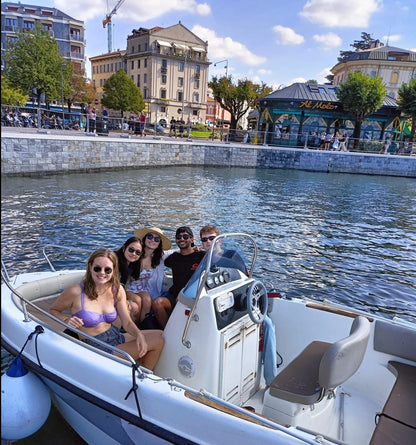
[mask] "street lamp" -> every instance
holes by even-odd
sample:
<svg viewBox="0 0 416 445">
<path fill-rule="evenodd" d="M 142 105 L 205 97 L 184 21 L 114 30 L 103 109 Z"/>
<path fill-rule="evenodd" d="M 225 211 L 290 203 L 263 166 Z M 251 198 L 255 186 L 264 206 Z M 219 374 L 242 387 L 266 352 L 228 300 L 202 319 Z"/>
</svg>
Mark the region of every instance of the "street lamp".
<svg viewBox="0 0 416 445">
<path fill-rule="evenodd" d="M 224 59 L 214 63 L 214 67 L 216 67 L 218 63 L 226 62 L 225 68 L 226 72 L 226 77 L 228 80 L 228 59 Z M 224 116 L 224 109 L 221 105 L 222 111 L 222 115 L 221 132 L 221 142 L 223 138 L 223 134 Z"/>
<path fill-rule="evenodd" d="M 62 107 L 63 125 L 63 127 L 65 122 L 64 113 L 64 101 L 63 84 L 63 64 L 62 62 L 60 66 L 61 74 L 61 95 Z"/>
</svg>

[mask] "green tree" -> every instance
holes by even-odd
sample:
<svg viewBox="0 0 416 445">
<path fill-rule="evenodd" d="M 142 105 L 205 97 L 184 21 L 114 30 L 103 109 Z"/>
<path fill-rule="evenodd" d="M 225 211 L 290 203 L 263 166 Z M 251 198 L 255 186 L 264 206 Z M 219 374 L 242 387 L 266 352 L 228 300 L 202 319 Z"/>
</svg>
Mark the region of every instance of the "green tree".
<svg viewBox="0 0 416 445">
<path fill-rule="evenodd" d="M 265 83 L 256 84 L 246 79 L 237 81 L 237 84 L 233 84 L 231 76 L 219 78 L 215 75 L 209 83 L 209 87 L 213 90 L 214 99 L 220 104 L 222 108 L 230 112 L 231 116 L 230 129 L 236 129 L 239 120 L 250 108 L 254 108 L 257 100 L 262 97 L 266 96 L 272 92 L 272 88 L 268 87 Z"/>
<path fill-rule="evenodd" d="M 372 38 L 371 35 L 365 32 L 361 32 L 361 40 L 355 40 L 353 44 L 349 45 L 355 49 L 355 51 L 348 50 L 346 51 L 341 50 L 338 59 L 339 62 L 342 62 L 348 59 L 355 53 L 361 51 L 371 49 L 369 48 L 374 47 L 380 43 L 379 41 Z"/>
<path fill-rule="evenodd" d="M 416 78 L 412 78 L 408 84 L 402 84 L 399 90 L 398 94 L 398 98 L 399 108 L 404 114 L 407 117 L 411 120 L 411 128 L 410 141 L 414 141 L 415 136 L 416 124 Z"/>
<path fill-rule="evenodd" d="M 386 94 L 386 90 L 380 77 L 376 76 L 372 78 L 358 71 L 349 73 L 346 82 L 340 84 L 337 93 L 337 97 L 343 106 L 345 111 L 350 113 L 354 116 L 355 122 L 353 136 L 356 144 L 360 137 L 362 124 L 368 115 L 378 110 L 382 105 Z"/>
<path fill-rule="evenodd" d="M 38 103 L 42 94 L 45 94 L 47 102 L 52 100 L 61 98 L 63 85 L 64 95 L 68 94 L 71 89 L 70 82 L 72 75 L 72 64 L 69 62 L 65 62 L 59 51 L 58 43 L 47 32 L 43 30 L 41 24 L 37 23 L 34 29 L 18 33 L 16 40 L 11 42 L 7 47 L 4 59 L 5 64 L 4 73 L 12 87 L 21 91 L 26 94 L 33 93 L 37 95 Z"/>
<path fill-rule="evenodd" d="M 145 106 L 140 90 L 134 83 L 132 79 L 128 77 L 126 73 L 123 69 L 119 69 L 116 73 L 111 76 L 105 83 L 103 88 L 104 92 L 101 102 L 103 106 L 113 110 L 120 110 L 122 118 L 125 111 L 131 111 L 135 113 L 143 110 Z"/>
<path fill-rule="evenodd" d="M 24 94 L 17 90 L 11 87 L 7 79 L 2 76 L 1 87 L 1 104 L 8 105 L 24 105 L 30 97 Z"/>
</svg>

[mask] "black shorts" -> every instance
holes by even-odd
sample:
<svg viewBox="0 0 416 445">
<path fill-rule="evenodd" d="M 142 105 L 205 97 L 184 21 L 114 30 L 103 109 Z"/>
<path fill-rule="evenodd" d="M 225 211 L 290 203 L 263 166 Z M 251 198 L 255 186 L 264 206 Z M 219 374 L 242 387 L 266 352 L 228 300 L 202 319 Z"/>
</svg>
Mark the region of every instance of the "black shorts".
<svg viewBox="0 0 416 445">
<path fill-rule="evenodd" d="M 125 337 L 116 326 L 112 325 L 108 330 L 94 337 L 95 338 L 112 346 L 117 346 L 126 342 Z M 100 344 L 89 338 L 82 339 L 82 341 L 97 348 L 114 355 L 114 349 L 106 348 Z"/>
</svg>

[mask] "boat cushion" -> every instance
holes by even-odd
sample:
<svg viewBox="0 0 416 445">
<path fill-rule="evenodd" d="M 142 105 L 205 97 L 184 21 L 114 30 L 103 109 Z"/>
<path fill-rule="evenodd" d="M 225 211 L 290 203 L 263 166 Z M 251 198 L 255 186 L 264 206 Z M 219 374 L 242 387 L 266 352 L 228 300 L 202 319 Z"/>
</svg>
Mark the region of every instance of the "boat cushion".
<svg viewBox="0 0 416 445">
<path fill-rule="evenodd" d="M 374 335 L 374 349 L 377 351 L 414 361 L 416 361 L 416 329 L 382 320 L 377 320 L 375 324 Z"/>
<path fill-rule="evenodd" d="M 395 361 L 390 361 L 388 365 L 389 369 L 397 376 L 396 381 L 384 407 L 383 414 L 384 414 L 405 424 L 414 428 L 416 428 L 416 367 Z"/>
<path fill-rule="evenodd" d="M 309 405 L 315 403 L 319 398 L 321 394 L 321 388 L 319 384 L 319 366 L 323 355 L 332 344 L 320 341 L 314 341 L 307 346 L 290 364 L 286 366 L 270 384 L 270 395 L 293 402 Z"/>
<path fill-rule="evenodd" d="M 371 329 L 369 320 L 365 317 L 361 316 L 357 316 L 353 322 L 348 336 L 332 344 L 325 353 L 321 361 L 319 371 L 319 384 L 327 390 L 333 390 L 354 375 L 360 366 L 366 351 Z"/>
<path fill-rule="evenodd" d="M 396 381 L 384 406 L 382 413 L 378 416 L 379 420 L 371 438 L 370 445 L 397 445 L 412 444 L 416 443 L 416 367 L 408 364 L 393 361 L 389 361 L 388 367 L 396 377 Z"/>
<path fill-rule="evenodd" d="M 370 445 L 403 445 L 407 444 L 410 445 L 416 443 L 416 429 L 403 424 L 387 417 L 381 416 L 371 439 Z"/>
</svg>

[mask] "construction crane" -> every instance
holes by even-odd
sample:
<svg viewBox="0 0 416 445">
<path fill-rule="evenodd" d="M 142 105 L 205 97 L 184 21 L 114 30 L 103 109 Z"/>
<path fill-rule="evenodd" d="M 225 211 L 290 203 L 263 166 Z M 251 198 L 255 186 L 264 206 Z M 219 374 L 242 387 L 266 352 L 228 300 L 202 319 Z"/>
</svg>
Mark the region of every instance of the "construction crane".
<svg viewBox="0 0 416 445">
<path fill-rule="evenodd" d="M 103 28 L 105 28 L 108 24 L 108 53 L 112 52 L 112 29 L 111 20 L 113 15 L 114 15 L 124 2 L 126 0 L 119 0 L 118 2 L 110 13 L 106 15 L 106 16 L 102 23 L 103 23 Z"/>
</svg>

